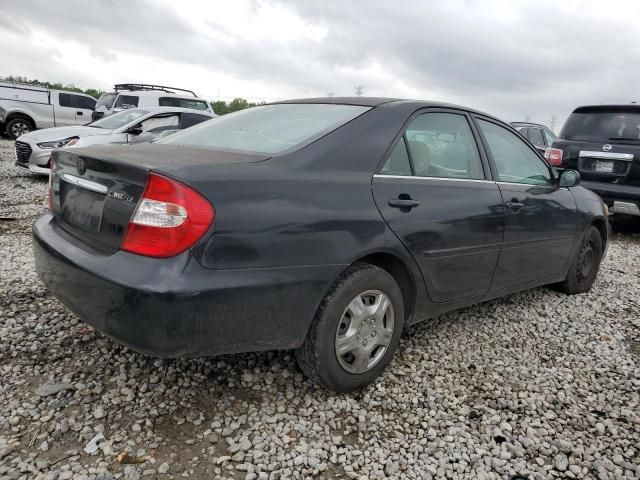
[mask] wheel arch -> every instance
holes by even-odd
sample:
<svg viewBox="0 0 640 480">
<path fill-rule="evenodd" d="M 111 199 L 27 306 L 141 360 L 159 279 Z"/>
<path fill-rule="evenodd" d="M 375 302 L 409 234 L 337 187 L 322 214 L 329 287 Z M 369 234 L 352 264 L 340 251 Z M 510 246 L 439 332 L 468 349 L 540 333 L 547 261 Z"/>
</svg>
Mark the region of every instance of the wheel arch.
<svg viewBox="0 0 640 480">
<path fill-rule="evenodd" d="M 34 120 L 29 114 L 19 111 L 14 111 L 9 113 L 8 113 L 5 120 L 5 123 L 9 123 L 12 120 L 17 118 L 21 118 L 29 121 L 35 128 L 36 124 Z"/>
<path fill-rule="evenodd" d="M 608 242 L 608 231 L 606 222 L 603 218 L 597 217 L 589 224 L 597 228 L 600 233 L 601 237 L 603 241 L 603 245 L 606 246 Z"/>
<path fill-rule="evenodd" d="M 384 270 L 392 276 L 398 284 L 402 294 L 404 306 L 405 325 L 409 324 L 415 310 L 417 298 L 417 289 L 416 280 L 411 270 L 405 262 L 399 256 L 392 253 L 382 251 L 370 253 L 358 258 L 351 263 L 348 268 L 356 263 L 365 263 L 373 265 Z"/>
</svg>

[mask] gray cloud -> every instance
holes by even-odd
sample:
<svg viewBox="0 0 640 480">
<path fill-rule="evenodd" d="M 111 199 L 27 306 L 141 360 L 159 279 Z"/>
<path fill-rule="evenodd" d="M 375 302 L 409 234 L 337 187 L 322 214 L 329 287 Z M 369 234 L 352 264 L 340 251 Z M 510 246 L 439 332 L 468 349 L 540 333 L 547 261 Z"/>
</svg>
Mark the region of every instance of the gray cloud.
<svg viewBox="0 0 640 480">
<path fill-rule="evenodd" d="M 631 20 L 640 12 L 634 3 L 612 2 L 597 8 L 586 2 L 481 2 L 457 0 L 439 2 L 370 0 L 366 2 L 273 0 L 277 4 L 296 12 L 308 25 L 323 28 L 327 35 L 321 39 L 304 38 L 284 43 L 275 38 L 252 38 L 249 34 L 238 39 L 226 25 L 224 10 L 197 30 L 170 8 L 151 1 L 95 3 L 71 0 L 61 9 L 59 4 L 45 0 L 24 0 L 3 5 L 0 27 L 27 37 L 43 32 L 58 38 L 79 41 L 105 63 L 105 69 L 116 70 L 119 53 L 134 53 L 166 62 L 210 68 L 240 79 L 249 79 L 286 97 L 303 94 L 321 95 L 328 91 L 350 95 L 355 84 L 366 85 L 366 95 L 403 96 L 408 90 L 421 97 L 463 103 L 515 121 L 529 115 L 534 120 L 547 122 L 551 113 L 565 115 L 577 104 L 633 100 L 640 67 L 640 35 Z M 73 75 L 69 67 L 54 64 L 48 77 L 55 80 L 58 71 Z M 255 0 L 251 5 L 256 17 L 268 3 Z M 260 96 L 260 92 L 234 92 L 235 95 Z M 0 53 L 0 65 L 6 65 L 7 53 Z M 627 15 L 606 15 L 609 11 L 627 12 Z M 20 70 L 5 73 L 24 74 Z M 87 71 L 78 75 L 87 79 Z"/>
</svg>

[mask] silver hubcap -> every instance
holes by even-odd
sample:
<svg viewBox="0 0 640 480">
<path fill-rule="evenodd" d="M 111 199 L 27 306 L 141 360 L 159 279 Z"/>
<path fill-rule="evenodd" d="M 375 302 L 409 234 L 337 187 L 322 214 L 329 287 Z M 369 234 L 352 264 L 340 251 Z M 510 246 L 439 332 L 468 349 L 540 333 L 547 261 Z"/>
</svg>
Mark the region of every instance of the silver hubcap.
<svg viewBox="0 0 640 480">
<path fill-rule="evenodd" d="M 335 339 L 335 351 L 338 362 L 348 373 L 359 374 L 363 373 L 374 367 L 383 357 L 391 341 L 394 330 L 394 311 L 390 300 L 386 294 L 377 290 L 369 290 L 359 294 L 348 304 L 339 322 Z"/>
<path fill-rule="evenodd" d="M 28 124 L 24 122 L 17 122 L 12 125 L 11 131 L 14 136 L 17 137 L 24 134 L 29 133 L 30 129 Z"/>
</svg>

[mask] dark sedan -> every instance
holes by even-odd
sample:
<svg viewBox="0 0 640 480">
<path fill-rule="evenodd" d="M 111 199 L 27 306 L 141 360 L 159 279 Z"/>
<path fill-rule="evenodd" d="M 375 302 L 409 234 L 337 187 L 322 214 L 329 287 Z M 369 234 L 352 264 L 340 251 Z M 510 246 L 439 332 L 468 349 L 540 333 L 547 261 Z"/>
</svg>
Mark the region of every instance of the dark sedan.
<svg viewBox="0 0 640 480">
<path fill-rule="evenodd" d="M 509 125 L 482 113 L 447 104 L 375 98 L 328 98 L 290 101 L 251 108 L 191 128 L 151 144 L 136 145 L 126 149 L 105 146 L 54 152 L 50 191 L 50 211 L 34 223 L 33 234 L 37 270 L 47 287 L 80 318 L 132 349 L 155 356 L 176 357 L 293 348 L 303 371 L 316 381 L 338 391 L 350 391 L 373 381 L 390 361 L 405 327 L 442 313 L 529 288 L 552 284 L 570 295 L 591 289 L 608 241 L 607 209 L 596 195 L 578 186 L 578 173 L 567 170 L 560 175 Z"/>
</svg>

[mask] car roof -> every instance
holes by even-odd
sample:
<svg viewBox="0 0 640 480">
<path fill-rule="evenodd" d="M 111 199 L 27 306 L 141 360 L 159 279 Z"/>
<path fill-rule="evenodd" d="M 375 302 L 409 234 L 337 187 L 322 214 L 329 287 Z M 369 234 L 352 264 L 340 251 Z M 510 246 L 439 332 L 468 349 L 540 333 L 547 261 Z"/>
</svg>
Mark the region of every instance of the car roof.
<svg viewBox="0 0 640 480">
<path fill-rule="evenodd" d="M 375 107 L 390 105 L 401 105 L 417 109 L 422 108 L 446 108 L 465 111 L 485 116 L 499 121 L 502 123 L 509 124 L 494 116 L 478 110 L 471 108 L 449 103 L 435 101 L 406 99 L 383 97 L 366 97 L 352 96 L 350 97 L 320 97 L 295 99 L 273 102 L 269 104 L 333 104 Z"/>
</svg>

